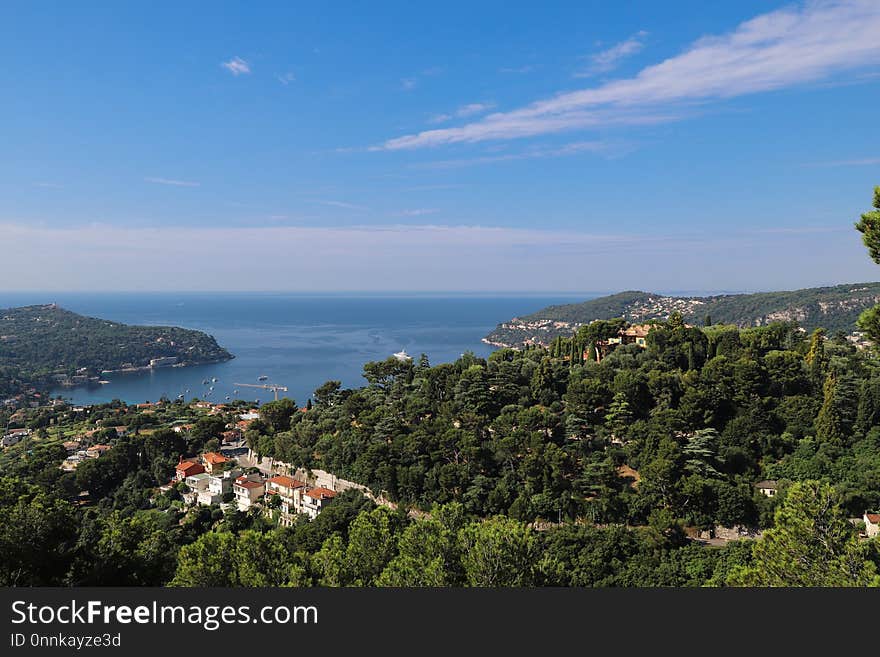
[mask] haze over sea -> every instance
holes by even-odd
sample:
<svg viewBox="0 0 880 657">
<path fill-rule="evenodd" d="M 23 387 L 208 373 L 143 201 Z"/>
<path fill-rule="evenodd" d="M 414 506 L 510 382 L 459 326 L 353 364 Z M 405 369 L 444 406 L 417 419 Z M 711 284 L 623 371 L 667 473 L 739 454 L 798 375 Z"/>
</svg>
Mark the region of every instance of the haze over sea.
<svg viewBox="0 0 880 657">
<path fill-rule="evenodd" d="M 317 387 L 330 379 L 340 380 L 345 388 L 365 385 L 361 370 L 365 362 L 384 359 L 403 348 L 415 358 L 425 352 L 433 365 L 453 361 L 467 350 L 485 358 L 494 348 L 480 341 L 499 322 L 558 303 L 569 303 L 594 296 L 392 295 L 319 295 L 262 293 L 51 293 L 0 293 L 0 308 L 53 302 L 76 313 L 130 324 L 179 326 L 207 332 L 236 357 L 229 362 L 181 368 L 163 368 L 148 372 L 106 374 L 103 378 L 111 383 L 95 387 L 60 388 L 54 391 L 77 404 L 94 404 L 119 399 L 132 404 L 183 395 L 221 402 L 228 396 L 264 402 L 274 398 L 269 390 L 239 387 L 235 396 L 236 383 L 258 384 L 258 376 L 266 375 L 269 382 L 289 387 L 287 395 L 303 405 Z"/>
</svg>

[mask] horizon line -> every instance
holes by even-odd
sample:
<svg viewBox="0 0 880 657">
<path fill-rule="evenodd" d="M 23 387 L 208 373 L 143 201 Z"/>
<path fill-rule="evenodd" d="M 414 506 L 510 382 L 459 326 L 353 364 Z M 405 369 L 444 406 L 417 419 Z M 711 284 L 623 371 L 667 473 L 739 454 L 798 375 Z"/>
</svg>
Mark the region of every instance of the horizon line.
<svg viewBox="0 0 880 657">
<path fill-rule="evenodd" d="M 109 289 L 97 290 L 61 289 L 51 290 L 0 290 L 0 295 L 127 295 L 216 295 L 220 294 L 237 295 L 290 295 L 315 297 L 344 296 L 509 296 L 517 297 L 544 296 L 572 297 L 581 296 L 606 296 L 629 292 L 639 292 L 677 296 L 702 296 L 768 293 L 853 285 L 880 284 L 880 281 L 845 281 L 843 282 L 824 282 L 820 284 L 801 287 L 772 288 L 692 289 L 681 288 L 677 289 L 667 288 L 654 290 L 629 288 L 625 289 L 565 291 L 561 290 L 361 290 L 311 290 L 233 289 L 174 290 L 164 289 L 142 290 Z"/>
</svg>

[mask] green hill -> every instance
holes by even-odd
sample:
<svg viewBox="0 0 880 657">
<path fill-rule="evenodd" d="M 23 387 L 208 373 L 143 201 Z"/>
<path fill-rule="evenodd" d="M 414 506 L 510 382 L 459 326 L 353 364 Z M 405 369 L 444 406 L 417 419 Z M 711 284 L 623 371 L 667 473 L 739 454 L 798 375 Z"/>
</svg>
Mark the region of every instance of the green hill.
<svg viewBox="0 0 880 657">
<path fill-rule="evenodd" d="M 13 368 L 32 377 L 41 377 L 52 374 L 96 374 L 104 370 L 149 367 L 152 359 L 171 357 L 179 364 L 189 365 L 227 360 L 233 357 L 228 351 L 219 346 L 213 337 L 199 331 L 173 327 L 147 326 L 131 326 L 106 320 L 79 315 L 52 304 L 14 308 L 0 310 L 0 368 Z"/>
<path fill-rule="evenodd" d="M 840 330 L 850 332 L 854 330 L 856 319 L 863 310 L 880 303 L 880 283 L 874 282 L 789 291 L 695 297 L 676 297 L 638 291 L 627 291 L 574 304 L 550 306 L 533 314 L 515 318 L 500 325 L 483 339 L 490 344 L 514 346 L 530 342 L 546 344 L 559 335 L 568 335 L 579 326 L 595 320 L 622 317 L 631 322 L 665 319 L 674 311 L 680 311 L 686 322 L 700 326 L 708 315 L 713 323 L 734 324 L 741 327 L 756 326 L 778 321 L 795 321 L 808 331 L 821 326 L 832 332 Z"/>
</svg>

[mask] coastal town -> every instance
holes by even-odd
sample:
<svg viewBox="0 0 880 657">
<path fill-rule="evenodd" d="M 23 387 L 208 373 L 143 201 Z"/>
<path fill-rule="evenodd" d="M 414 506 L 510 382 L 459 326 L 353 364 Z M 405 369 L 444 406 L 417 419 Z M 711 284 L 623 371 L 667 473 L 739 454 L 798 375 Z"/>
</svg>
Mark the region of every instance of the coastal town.
<svg viewBox="0 0 880 657">
<path fill-rule="evenodd" d="M 260 419 L 260 409 L 240 402 L 231 405 L 197 400 L 187 403 L 164 400 L 131 405 L 120 404 L 113 408 L 94 409 L 101 419 L 90 421 L 91 407 L 70 405 L 59 399 L 41 400 L 39 393 L 32 391 L 3 401 L 6 408 L 26 402 L 11 412 L 0 436 L 1 457 L 19 458 L 33 450 L 36 445 L 57 447 L 63 456 L 58 469 L 73 473 L 84 463 L 105 457 L 120 439 L 131 438 L 143 440 L 160 430 L 170 430 L 185 438 L 201 423 L 218 429 L 207 441 L 212 448 L 192 455 L 180 453 L 173 474 L 167 482 L 155 488 L 154 493 L 172 500 L 167 508 L 181 511 L 200 506 L 219 508 L 223 512 L 259 513 L 281 526 L 292 526 L 299 515 L 313 520 L 342 492 L 353 488 L 379 504 L 395 507 L 371 492 L 368 488 L 320 470 L 308 470 L 268 457 L 262 457 L 249 447 L 245 437 L 252 424 Z M 81 491 L 74 497 L 81 507 L 96 503 L 86 491 Z M 298 412 L 307 413 L 309 409 L 303 406 Z"/>
</svg>

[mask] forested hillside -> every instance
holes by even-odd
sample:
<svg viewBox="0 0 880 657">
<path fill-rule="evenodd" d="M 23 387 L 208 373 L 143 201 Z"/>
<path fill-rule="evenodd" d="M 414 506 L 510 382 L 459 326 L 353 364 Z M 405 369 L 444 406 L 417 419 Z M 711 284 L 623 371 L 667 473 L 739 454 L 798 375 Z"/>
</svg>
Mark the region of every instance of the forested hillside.
<svg viewBox="0 0 880 657">
<path fill-rule="evenodd" d="M 570 334 L 579 326 L 598 319 L 623 318 L 634 323 L 667 318 L 674 312 L 680 312 L 687 323 L 702 326 L 707 320 L 741 327 L 758 326 L 781 321 L 795 321 L 808 331 L 821 327 L 831 332 L 842 331 L 849 333 L 854 330 L 860 313 L 880 302 L 880 283 L 861 283 L 790 291 L 693 297 L 675 297 L 636 291 L 628 291 L 575 304 L 557 305 L 500 324 L 485 340 L 493 344 L 516 346 L 528 342 L 547 344 L 556 337 Z"/>
<path fill-rule="evenodd" d="M 186 586 L 349 585 L 529 585 L 656 586 L 804 584 L 841 585 L 877 583 L 878 542 L 859 540 L 857 526 L 847 521 L 880 506 L 880 370 L 874 357 L 820 331 L 807 337 L 787 323 L 742 330 L 687 328 L 677 317 L 654 328 L 645 347 L 619 346 L 600 362 L 569 359 L 563 347 L 497 351 L 486 360 L 467 354 L 454 363 L 430 366 L 426 359 L 366 363 L 366 387 L 344 390 L 333 380 L 320 387 L 304 411 L 291 399 L 264 404 L 244 435 L 256 452 L 296 466 L 319 468 L 364 484 L 399 509 L 378 508 L 354 491 L 342 495 L 313 522 L 304 517 L 292 527 L 278 527 L 269 508 L 248 512 L 181 505 L 177 489 L 157 494 L 156 486 L 168 480 L 179 457 L 215 448 L 221 433 L 237 419 L 234 415 L 205 415 L 179 434 L 161 423 L 194 411 L 178 402 L 146 415 L 122 404 L 73 413 L 60 409 L 35 410 L 24 423 L 37 431 L 37 438 L 9 448 L 0 461 L 0 520 L 3 524 L 1 584 L 170 584 Z M 134 427 L 134 436 L 95 436 L 114 445 L 107 454 L 67 473 L 57 469 L 66 452 L 51 439 L 85 418 Z M 709 546 L 691 539 L 701 531 L 737 526 L 765 531 L 763 540 L 742 539 Z M 754 484 L 774 479 L 777 495 L 769 498 Z M 92 503 L 81 508 L 71 503 L 86 490 Z M 805 549 L 812 554 L 809 568 L 794 556 Z"/>
<path fill-rule="evenodd" d="M 123 367 L 145 367 L 153 358 L 177 357 L 179 362 L 189 364 L 225 360 L 233 357 L 211 337 L 199 331 L 173 327 L 131 326 L 106 320 L 82 316 L 52 304 L 0 310 L 0 367 L 16 367 L 22 372 L 37 376 L 49 373 L 72 373 L 81 368 L 97 373 L 105 369 L 119 369 Z"/>
</svg>

